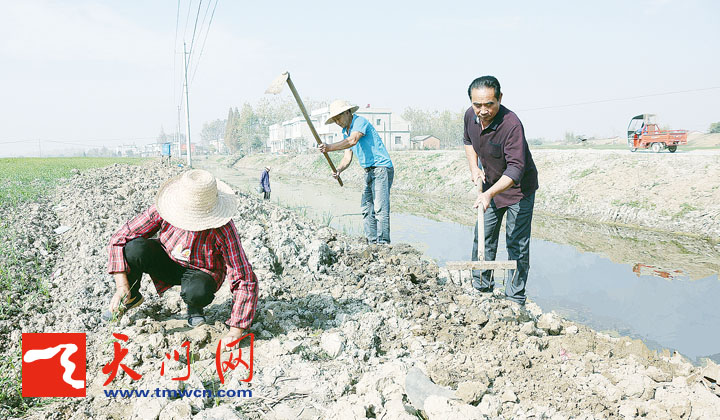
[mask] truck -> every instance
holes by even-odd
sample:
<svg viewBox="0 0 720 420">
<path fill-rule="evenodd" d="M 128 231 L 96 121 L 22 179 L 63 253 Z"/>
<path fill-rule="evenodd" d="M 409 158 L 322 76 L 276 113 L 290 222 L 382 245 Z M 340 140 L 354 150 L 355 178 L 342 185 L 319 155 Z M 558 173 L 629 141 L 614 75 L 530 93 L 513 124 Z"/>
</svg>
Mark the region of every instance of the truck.
<svg viewBox="0 0 720 420">
<path fill-rule="evenodd" d="M 650 148 L 653 152 L 658 153 L 666 149 L 673 154 L 677 150 L 677 146 L 687 144 L 688 130 L 662 130 L 657 126 L 655 114 L 641 114 L 632 118 L 628 126 L 627 133 L 627 143 L 631 152 L 635 152 L 639 149 L 646 149 Z"/>
</svg>

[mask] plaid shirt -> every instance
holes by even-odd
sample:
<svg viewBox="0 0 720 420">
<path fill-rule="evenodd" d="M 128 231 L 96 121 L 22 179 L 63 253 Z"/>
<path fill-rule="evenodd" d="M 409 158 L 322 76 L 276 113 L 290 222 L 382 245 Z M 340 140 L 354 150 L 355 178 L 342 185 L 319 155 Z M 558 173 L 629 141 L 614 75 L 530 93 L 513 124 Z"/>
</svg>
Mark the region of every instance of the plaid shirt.
<svg viewBox="0 0 720 420">
<path fill-rule="evenodd" d="M 227 273 L 233 298 L 233 305 L 230 319 L 226 322 L 230 327 L 246 328 L 250 326 L 255 313 L 257 302 L 257 280 L 242 248 L 236 228 L 232 220 L 220 227 L 201 231 L 188 231 L 178 228 L 163 220 L 154 205 L 121 227 L 111 238 L 108 249 L 109 253 L 108 273 L 129 272 L 129 268 L 123 254 L 123 248 L 130 241 L 139 237 L 149 238 L 157 233 L 159 241 L 172 260 L 184 267 L 202 271 L 212 276 L 216 284 L 216 291 L 220 288 Z M 153 278 L 156 290 L 160 296 L 172 286 L 162 281 Z"/>
</svg>

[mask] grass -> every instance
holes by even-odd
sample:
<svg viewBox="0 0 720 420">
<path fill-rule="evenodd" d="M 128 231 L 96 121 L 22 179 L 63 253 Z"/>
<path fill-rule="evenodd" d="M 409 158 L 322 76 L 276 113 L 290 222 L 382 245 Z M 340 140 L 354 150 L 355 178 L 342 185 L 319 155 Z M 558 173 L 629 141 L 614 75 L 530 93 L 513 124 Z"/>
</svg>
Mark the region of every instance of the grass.
<svg viewBox="0 0 720 420">
<path fill-rule="evenodd" d="M 15 206 L 21 203 L 33 201 L 45 193 L 61 179 L 72 175 L 73 169 L 81 170 L 98 167 L 108 166 L 115 163 L 140 163 L 145 159 L 127 158 L 5 158 L 0 160 L 0 205 L 7 206 Z"/>
<path fill-rule="evenodd" d="M 334 217 L 330 211 L 327 211 L 323 213 L 322 218 L 322 225 L 325 226 L 330 226 Z"/>
<path fill-rule="evenodd" d="M 72 176 L 74 171 L 106 166 L 117 163 L 141 163 L 144 159 L 124 158 L 0 158 L 0 212 L 2 216 L 0 223 L 0 320 L 9 320 L 13 322 L 24 315 L 26 305 L 32 301 L 32 307 L 40 309 L 47 300 L 49 293 L 45 279 L 49 279 L 53 261 L 53 251 L 59 246 L 54 238 L 43 237 L 41 232 L 24 232 L 16 228 L 16 220 L 20 218 L 22 209 L 29 203 L 38 201 L 51 192 L 63 179 Z M 49 400 L 21 398 L 20 363 L 20 343 L 12 343 L 5 337 L 0 343 L 7 346 L 0 356 L 0 418 L 21 416 L 32 406 L 39 406 Z M 33 252 L 29 242 L 40 240 L 46 254 Z"/>
<path fill-rule="evenodd" d="M 616 199 L 612 200 L 611 204 L 615 206 L 622 207 L 628 207 L 640 209 L 644 209 L 653 210 L 656 208 L 656 204 L 652 203 L 646 203 L 634 200 L 632 201 L 624 201 Z"/>
<path fill-rule="evenodd" d="M 681 206 L 681 210 L 674 215 L 673 214 L 672 219 L 678 219 L 684 216 L 690 212 L 694 211 L 699 209 L 687 203 L 682 203 Z"/>
<path fill-rule="evenodd" d="M 595 171 L 591 168 L 588 168 L 582 171 L 572 171 L 570 175 L 570 178 L 575 179 L 580 179 L 593 173 Z"/>
</svg>

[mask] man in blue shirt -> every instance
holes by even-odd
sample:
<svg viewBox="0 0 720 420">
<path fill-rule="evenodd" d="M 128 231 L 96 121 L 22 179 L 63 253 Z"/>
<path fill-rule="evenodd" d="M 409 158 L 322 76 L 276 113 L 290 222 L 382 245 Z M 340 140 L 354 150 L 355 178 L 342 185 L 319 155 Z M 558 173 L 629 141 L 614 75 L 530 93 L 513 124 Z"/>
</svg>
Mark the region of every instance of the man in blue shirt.
<svg viewBox="0 0 720 420">
<path fill-rule="evenodd" d="M 342 128 L 343 140 L 339 142 L 330 144 L 323 144 L 318 147 L 319 151 L 324 153 L 332 151 L 346 150 L 344 155 L 333 176 L 336 177 L 350 165 L 354 153 L 358 155 L 358 160 L 365 173 L 365 184 L 362 196 L 361 206 L 364 222 L 364 229 L 368 243 L 390 244 L 390 190 L 394 176 L 394 169 L 389 154 L 375 128 L 363 116 L 353 115 L 359 106 L 353 106 L 342 100 L 336 100 L 329 107 L 330 114 L 326 124 L 336 123 Z"/>
</svg>

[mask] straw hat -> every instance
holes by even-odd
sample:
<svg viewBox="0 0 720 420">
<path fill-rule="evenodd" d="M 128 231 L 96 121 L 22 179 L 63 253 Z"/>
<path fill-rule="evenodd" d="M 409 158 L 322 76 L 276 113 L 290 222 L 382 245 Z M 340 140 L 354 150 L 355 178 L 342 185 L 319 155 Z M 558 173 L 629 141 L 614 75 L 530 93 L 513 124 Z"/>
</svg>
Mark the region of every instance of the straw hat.
<svg viewBox="0 0 720 420">
<path fill-rule="evenodd" d="M 219 227 L 225 225 L 236 212 L 237 204 L 234 191 L 225 183 L 216 179 L 209 171 L 194 169 L 166 181 L 160 188 L 155 201 L 156 207 L 161 217 L 171 224 L 179 228 L 190 231 L 200 231 Z"/>
<path fill-rule="evenodd" d="M 329 116 L 325 123 L 326 125 L 333 123 L 333 119 L 347 110 L 350 110 L 352 114 L 359 109 L 359 106 L 354 106 L 350 105 L 347 101 L 341 100 L 335 100 L 330 104 L 329 109 Z"/>
</svg>

